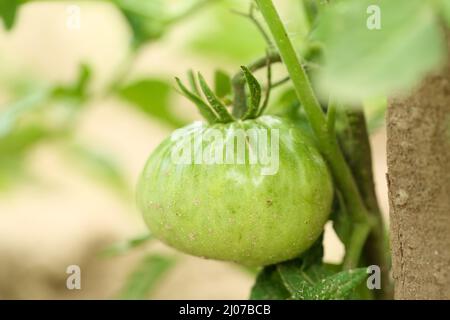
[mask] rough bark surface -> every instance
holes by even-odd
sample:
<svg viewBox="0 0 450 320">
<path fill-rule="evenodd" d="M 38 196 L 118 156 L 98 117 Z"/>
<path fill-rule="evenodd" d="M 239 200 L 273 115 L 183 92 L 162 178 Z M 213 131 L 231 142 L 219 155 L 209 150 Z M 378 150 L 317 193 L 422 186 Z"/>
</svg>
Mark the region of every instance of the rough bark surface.
<svg viewBox="0 0 450 320">
<path fill-rule="evenodd" d="M 439 74 L 430 76 L 408 97 L 391 99 L 387 115 L 388 127 L 387 149 L 388 155 L 388 176 L 390 207 L 392 260 L 396 299 L 450 299 L 450 56 L 448 66 Z"/>
</svg>

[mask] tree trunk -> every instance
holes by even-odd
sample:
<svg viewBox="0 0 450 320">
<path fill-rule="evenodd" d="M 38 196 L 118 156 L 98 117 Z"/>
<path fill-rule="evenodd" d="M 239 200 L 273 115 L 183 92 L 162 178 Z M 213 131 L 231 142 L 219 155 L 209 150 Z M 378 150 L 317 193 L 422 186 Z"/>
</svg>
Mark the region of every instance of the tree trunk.
<svg viewBox="0 0 450 320">
<path fill-rule="evenodd" d="M 387 114 L 388 128 L 387 146 L 388 158 L 388 176 L 390 207 L 392 260 L 396 299 L 450 299 L 450 56 L 449 63 L 440 74 L 427 77 L 420 86 L 408 97 L 391 99 Z"/>
</svg>

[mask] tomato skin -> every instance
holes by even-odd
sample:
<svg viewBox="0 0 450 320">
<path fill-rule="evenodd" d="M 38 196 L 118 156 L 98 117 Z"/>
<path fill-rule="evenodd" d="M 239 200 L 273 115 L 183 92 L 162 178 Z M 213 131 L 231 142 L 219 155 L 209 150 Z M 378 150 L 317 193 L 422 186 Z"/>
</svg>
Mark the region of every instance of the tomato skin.
<svg viewBox="0 0 450 320">
<path fill-rule="evenodd" d="M 257 119 L 201 127 L 190 126 L 183 130 L 205 133 L 212 128 L 221 130 L 225 134 L 241 128 L 254 128 L 279 129 L 279 168 L 275 175 L 262 175 L 260 164 L 215 164 L 211 165 L 199 164 L 174 164 L 172 157 L 174 142 L 169 138 L 164 141 L 149 158 L 140 179 L 137 190 L 137 203 L 151 232 L 163 242 L 183 252 L 207 258 L 231 261 L 250 266 L 268 265 L 294 258 L 309 248 L 320 235 L 329 216 L 333 194 L 332 180 L 324 160 L 310 141 L 289 121 L 273 116 L 263 116 Z"/>
</svg>

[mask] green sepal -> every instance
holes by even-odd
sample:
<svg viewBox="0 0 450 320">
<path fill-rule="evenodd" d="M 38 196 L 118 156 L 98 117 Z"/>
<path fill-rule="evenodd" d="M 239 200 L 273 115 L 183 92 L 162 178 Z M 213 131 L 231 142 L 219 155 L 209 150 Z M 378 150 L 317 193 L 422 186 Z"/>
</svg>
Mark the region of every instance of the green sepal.
<svg viewBox="0 0 450 320">
<path fill-rule="evenodd" d="M 206 82 L 203 76 L 199 73 L 198 74 L 200 85 L 200 86 L 206 98 L 215 112 L 216 112 L 219 117 L 219 121 L 223 123 L 226 123 L 231 122 L 234 120 L 226 108 L 226 107 L 213 92 Z"/>
<path fill-rule="evenodd" d="M 176 81 L 180 89 L 186 97 L 187 98 L 196 105 L 198 109 L 201 114 L 207 121 L 210 124 L 219 122 L 219 119 L 217 115 L 211 110 L 210 106 L 203 101 L 199 96 L 190 91 L 184 86 L 179 78 L 175 78 Z"/>
<path fill-rule="evenodd" d="M 253 75 L 247 67 L 243 66 L 240 68 L 242 69 L 247 83 L 249 88 L 250 98 L 250 104 L 246 112 L 243 117 L 243 119 L 253 119 L 257 117 L 259 112 L 259 108 L 261 101 L 261 90 L 262 92 L 261 86 L 258 81 Z"/>
<path fill-rule="evenodd" d="M 214 74 L 214 91 L 217 96 L 222 99 L 231 94 L 232 92 L 231 78 L 229 74 L 221 70 L 216 70 Z"/>
<path fill-rule="evenodd" d="M 189 70 L 188 73 L 189 85 L 190 83 L 191 91 L 194 93 L 198 96 L 200 97 L 200 92 L 194 72 L 191 70 Z"/>
</svg>

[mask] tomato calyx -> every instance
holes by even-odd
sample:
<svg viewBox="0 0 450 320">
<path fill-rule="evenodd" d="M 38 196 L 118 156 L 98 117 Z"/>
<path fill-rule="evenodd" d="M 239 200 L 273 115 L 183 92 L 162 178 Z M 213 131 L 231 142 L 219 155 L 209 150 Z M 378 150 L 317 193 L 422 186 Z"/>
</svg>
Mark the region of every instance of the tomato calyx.
<svg viewBox="0 0 450 320">
<path fill-rule="evenodd" d="M 263 114 L 268 102 L 268 92 L 263 102 L 262 95 L 262 88 L 259 82 L 247 67 L 241 66 L 244 84 L 248 85 L 249 105 L 243 114 L 238 117 L 230 113 L 227 108 L 232 100 L 225 97 L 219 97 L 217 93 L 212 90 L 205 80 L 201 73 L 197 73 L 197 77 L 193 72 L 188 72 L 190 83 L 190 90 L 185 86 L 179 78 L 175 78 L 177 84 L 183 95 L 196 105 L 201 114 L 209 124 L 223 123 L 228 123 L 241 120 L 255 119 L 259 117 Z"/>
</svg>

